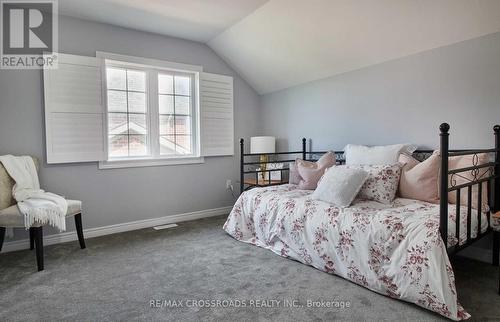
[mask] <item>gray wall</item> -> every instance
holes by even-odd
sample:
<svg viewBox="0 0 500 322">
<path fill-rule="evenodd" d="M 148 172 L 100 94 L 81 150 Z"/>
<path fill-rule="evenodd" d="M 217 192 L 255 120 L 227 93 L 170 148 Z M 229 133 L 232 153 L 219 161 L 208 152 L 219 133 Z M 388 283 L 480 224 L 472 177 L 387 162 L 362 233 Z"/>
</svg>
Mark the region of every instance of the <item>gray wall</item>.
<svg viewBox="0 0 500 322">
<path fill-rule="evenodd" d="M 96 227 L 232 205 L 234 201 L 225 186 L 226 179 L 232 179 L 235 187 L 239 169 L 237 155 L 233 157 L 208 157 L 203 164 L 104 170 L 98 170 L 97 163 L 47 166 L 44 161 L 39 178 L 44 189 L 73 198 L 81 199 L 84 203 L 84 228 Z M 85 21 L 62 16 L 59 21 L 59 45 L 61 53 L 95 56 L 95 51 L 104 51 L 127 55 L 131 55 L 204 66 L 204 71 L 234 76 L 235 114 L 235 138 L 255 135 L 260 101 L 258 95 L 206 45 L 194 42 L 135 31 L 113 26 Z M 45 160 L 45 145 L 44 140 L 42 76 L 41 71 L 24 71 L 0 70 L 0 154 L 31 154 Z M 26 233 L 19 228 L 15 233 L 14 239 L 26 238 Z M 74 228 L 70 223 L 69 230 Z"/>
<path fill-rule="evenodd" d="M 500 124 L 500 32 L 479 38 L 448 46 L 291 88 L 263 96 L 261 120 L 263 135 L 277 136 L 279 149 L 300 148 L 301 137 L 311 138 L 313 150 L 341 149 L 348 143 L 375 145 L 408 142 L 419 144 L 422 148 L 437 148 L 439 144 L 439 124 L 446 120 L 451 126 L 450 146 L 457 148 L 473 148 L 494 147 L 493 124 Z M 471 248 L 464 250 L 464 255 L 485 261 L 490 261 L 489 252 L 482 250 L 491 248 L 491 238 L 486 238 L 475 245 L 483 249 Z"/>
<path fill-rule="evenodd" d="M 348 142 L 373 145 L 403 142 L 412 142 L 425 147 L 438 147 L 438 125 L 445 120 L 451 125 L 450 145 L 457 148 L 478 147 L 488 147 L 493 145 L 492 125 L 500 123 L 500 32 L 491 35 L 444 47 L 299 86 L 263 96 L 261 121 L 263 125 L 263 134 L 277 136 L 282 147 L 286 147 L 288 140 L 291 147 L 299 147 L 301 137 L 312 138 L 314 148 L 331 148 L 342 149 Z"/>
</svg>

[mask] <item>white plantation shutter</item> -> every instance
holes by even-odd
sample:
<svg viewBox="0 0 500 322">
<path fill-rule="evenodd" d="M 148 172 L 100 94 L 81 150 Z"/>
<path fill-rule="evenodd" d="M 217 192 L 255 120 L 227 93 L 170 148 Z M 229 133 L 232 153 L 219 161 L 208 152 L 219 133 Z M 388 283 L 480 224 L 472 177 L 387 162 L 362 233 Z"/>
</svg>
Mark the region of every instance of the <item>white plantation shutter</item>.
<svg viewBox="0 0 500 322">
<path fill-rule="evenodd" d="M 45 120 L 46 133 L 47 163 L 54 163 L 84 162 L 104 160 L 105 154 L 103 130 L 104 108 L 102 89 L 102 60 L 98 58 L 63 54 L 58 54 L 58 69 L 44 69 Z"/>
<path fill-rule="evenodd" d="M 211 156 L 234 155 L 234 131 L 233 108 L 233 78 L 229 76 L 207 73 L 200 73 L 200 81 L 201 143 L 201 154 L 204 156 Z"/>
</svg>

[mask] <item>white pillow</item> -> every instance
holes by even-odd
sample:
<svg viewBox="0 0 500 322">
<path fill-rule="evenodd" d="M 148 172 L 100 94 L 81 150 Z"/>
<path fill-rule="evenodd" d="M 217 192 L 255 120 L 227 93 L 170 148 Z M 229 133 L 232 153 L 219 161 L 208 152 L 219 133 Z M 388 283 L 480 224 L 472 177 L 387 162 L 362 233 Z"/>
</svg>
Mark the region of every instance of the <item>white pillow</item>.
<svg viewBox="0 0 500 322">
<path fill-rule="evenodd" d="M 410 155 L 417 149 L 417 146 L 412 144 L 399 144 L 383 146 L 374 146 L 370 147 L 366 146 L 348 144 L 344 149 L 346 165 L 375 165 L 394 164 L 398 162 L 399 155 L 402 153 L 406 153 Z"/>
<path fill-rule="evenodd" d="M 330 203 L 342 207 L 348 207 L 354 199 L 363 185 L 369 174 L 365 170 L 348 168 L 345 166 L 334 166 L 327 170 L 319 182 L 317 188 L 312 194 L 313 199 Z"/>
</svg>

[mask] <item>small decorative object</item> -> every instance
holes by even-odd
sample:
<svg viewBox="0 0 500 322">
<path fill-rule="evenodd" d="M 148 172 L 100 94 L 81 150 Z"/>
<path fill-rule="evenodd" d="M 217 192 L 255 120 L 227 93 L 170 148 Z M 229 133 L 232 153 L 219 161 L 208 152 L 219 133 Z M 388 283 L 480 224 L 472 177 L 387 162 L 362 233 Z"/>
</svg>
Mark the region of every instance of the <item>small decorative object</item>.
<svg viewBox="0 0 500 322">
<path fill-rule="evenodd" d="M 280 181 L 282 180 L 282 171 L 271 171 L 267 173 L 271 174 L 270 175 L 270 180 L 273 181 L 273 180 Z M 271 163 L 267 165 L 268 170 L 279 170 L 283 169 L 284 165 L 283 163 Z"/>
<path fill-rule="evenodd" d="M 250 143 L 251 149 L 251 154 L 260 154 L 260 166 L 259 170 L 261 173 L 261 179 L 265 181 L 267 172 L 266 172 L 269 159 L 267 154 L 271 153 L 275 153 L 275 137 L 269 136 L 258 136 L 256 137 L 251 137 Z"/>
<path fill-rule="evenodd" d="M 255 170 L 258 174 L 258 184 L 264 184 L 267 180 L 268 182 L 269 175 L 268 177 L 269 172 L 263 172 L 261 168 L 260 167 Z"/>
<path fill-rule="evenodd" d="M 492 216 L 492 227 L 495 232 L 500 233 L 500 211 L 496 213 Z"/>
</svg>

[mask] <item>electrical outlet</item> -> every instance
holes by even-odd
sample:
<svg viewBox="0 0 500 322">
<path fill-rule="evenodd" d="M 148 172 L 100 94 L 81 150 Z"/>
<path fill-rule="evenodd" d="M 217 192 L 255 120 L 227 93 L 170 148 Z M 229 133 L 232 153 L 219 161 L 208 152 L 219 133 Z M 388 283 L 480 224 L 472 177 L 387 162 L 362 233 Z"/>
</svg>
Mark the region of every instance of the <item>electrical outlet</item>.
<svg viewBox="0 0 500 322">
<path fill-rule="evenodd" d="M 228 190 L 232 190 L 232 182 L 229 178 L 227 181 L 226 179 L 226 189 Z"/>
</svg>

